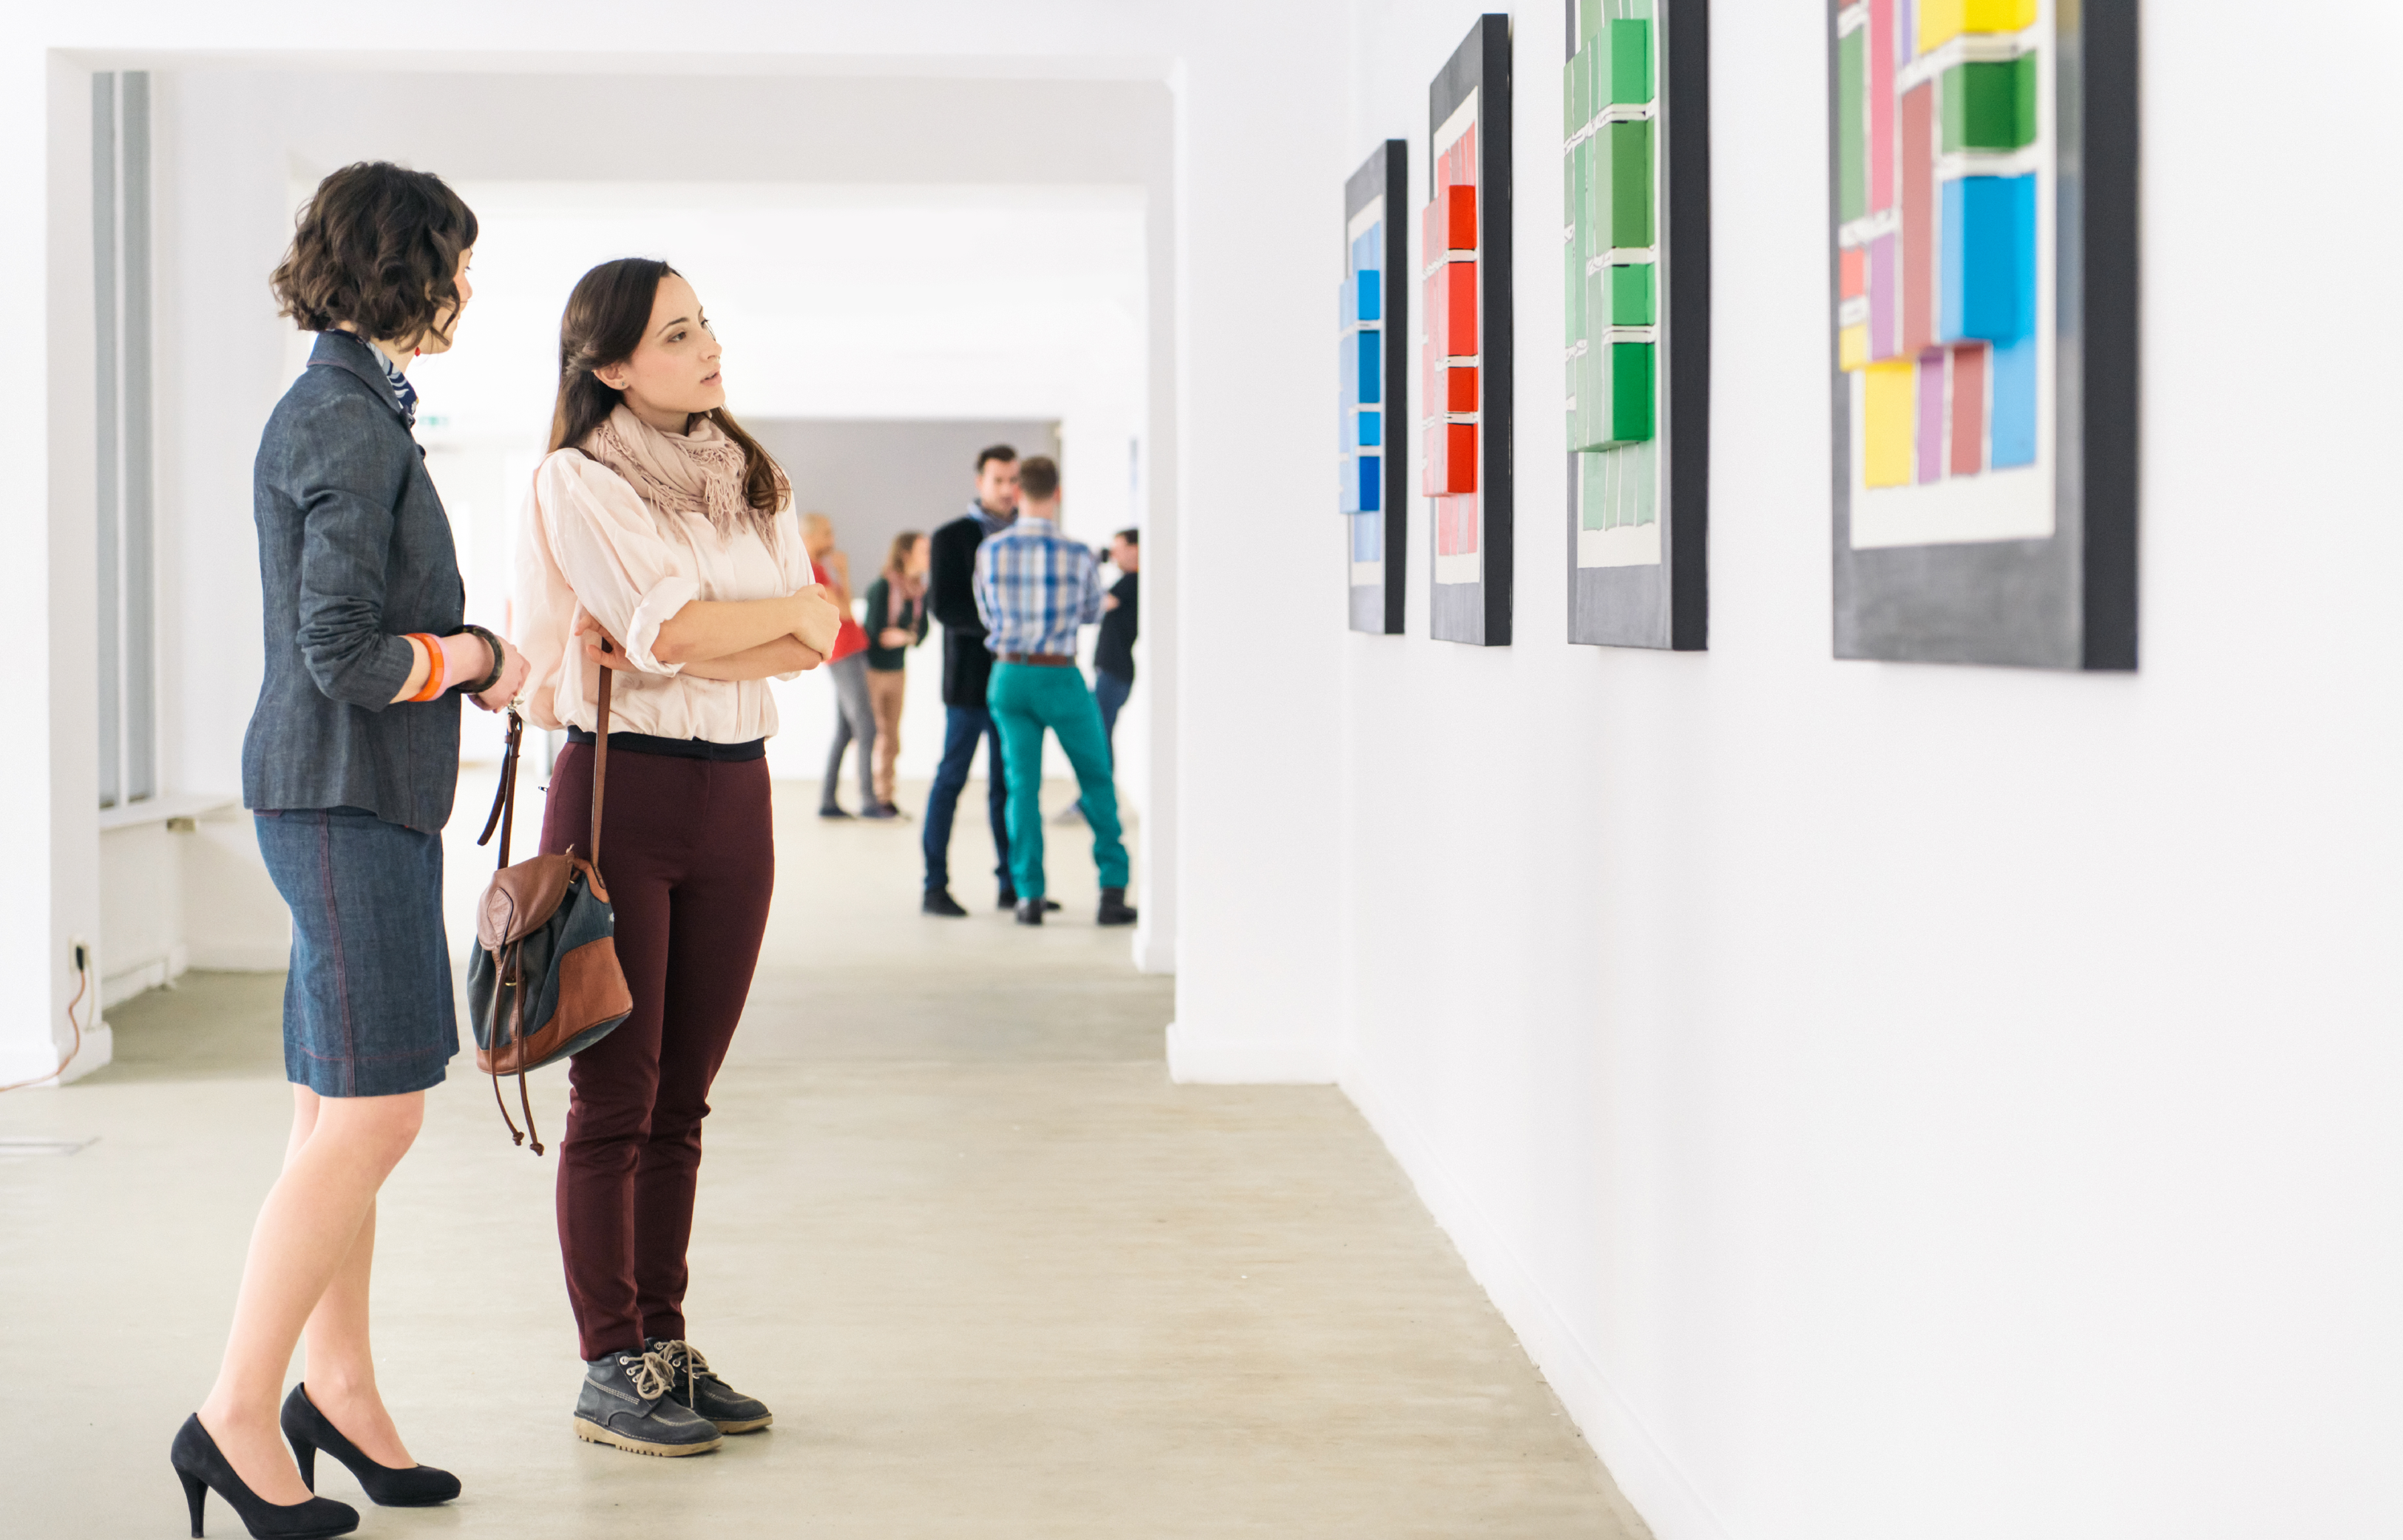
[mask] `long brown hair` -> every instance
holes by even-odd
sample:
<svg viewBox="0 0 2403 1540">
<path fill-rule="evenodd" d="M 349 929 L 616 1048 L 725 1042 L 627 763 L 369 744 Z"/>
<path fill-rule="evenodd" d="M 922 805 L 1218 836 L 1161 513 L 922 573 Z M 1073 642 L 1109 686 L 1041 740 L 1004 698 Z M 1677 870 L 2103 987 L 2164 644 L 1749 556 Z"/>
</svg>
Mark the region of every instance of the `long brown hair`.
<svg viewBox="0 0 2403 1540">
<path fill-rule="evenodd" d="M 549 450 L 576 447 L 623 401 L 623 394 L 602 382 L 594 371 L 629 359 L 646 330 L 660 284 L 677 271 L 661 259 L 629 257 L 605 262 L 586 272 L 570 295 L 562 321 L 559 383 Z M 722 407 L 688 418 L 687 432 L 701 418 L 714 423 L 745 453 L 744 497 L 764 529 L 784 503 L 787 484 L 771 457 Z"/>
<path fill-rule="evenodd" d="M 896 534 L 892 544 L 883 570 L 886 575 L 897 577 L 906 576 L 909 559 L 917 542 L 926 537 L 922 531 L 908 530 Z"/>
</svg>

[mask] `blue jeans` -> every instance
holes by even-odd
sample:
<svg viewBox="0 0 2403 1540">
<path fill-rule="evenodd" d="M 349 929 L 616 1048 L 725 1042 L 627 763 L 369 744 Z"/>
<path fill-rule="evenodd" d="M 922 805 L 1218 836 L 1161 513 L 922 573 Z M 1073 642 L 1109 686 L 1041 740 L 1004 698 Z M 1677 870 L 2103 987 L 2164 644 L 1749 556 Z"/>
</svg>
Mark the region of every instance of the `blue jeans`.
<svg viewBox="0 0 2403 1540">
<path fill-rule="evenodd" d="M 997 858 L 995 875 L 1005 885 L 1010 881 L 1007 818 L 1007 779 L 999 732 L 987 710 L 950 705 L 947 709 L 946 738 L 925 812 L 923 839 L 926 891 L 949 886 L 948 850 L 959 796 L 965 784 L 979 738 L 987 742 L 989 814 Z"/>
<path fill-rule="evenodd" d="M 1096 668 L 1091 693 L 1100 713 L 1114 771 L 1114 733 L 1116 718 L 1131 693 L 1132 681 L 1122 676 Z M 1062 812 L 1063 817 L 1070 813 L 1083 814 L 1081 796 Z"/>
<path fill-rule="evenodd" d="M 1117 715 L 1131 693 L 1132 681 L 1104 670 L 1095 669 L 1092 694 L 1102 717 L 1105 737 L 1112 744 L 1114 763 L 1114 731 Z"/>
</svg>

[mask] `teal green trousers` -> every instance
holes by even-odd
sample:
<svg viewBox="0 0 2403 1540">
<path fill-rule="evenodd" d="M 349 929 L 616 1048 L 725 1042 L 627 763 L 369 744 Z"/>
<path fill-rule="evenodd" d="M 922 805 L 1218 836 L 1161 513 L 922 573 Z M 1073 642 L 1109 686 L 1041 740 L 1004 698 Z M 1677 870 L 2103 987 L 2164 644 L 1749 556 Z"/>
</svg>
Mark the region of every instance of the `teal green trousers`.
<svg viewBox="0 0 2403 1540">
<path fill-rule="evenodd" d="M 991 674 L 987 703 L 1002 738 L 1007 790 L 1007 824 L 1013 884 L 1021 900 L 1044 896 L 1044 822 L 1040 803 L 1043 742 L 1046 728 L 1056 734 L 1076 775 L 1083 809 L 1092 835 L 1092 850 L 1101 886 L 1123 888 L 1129 881 L 1129 863 L 1121 839 L 1109 744 L 1098 709 L 1079 669 L 997 661 Z"/>
</svg>

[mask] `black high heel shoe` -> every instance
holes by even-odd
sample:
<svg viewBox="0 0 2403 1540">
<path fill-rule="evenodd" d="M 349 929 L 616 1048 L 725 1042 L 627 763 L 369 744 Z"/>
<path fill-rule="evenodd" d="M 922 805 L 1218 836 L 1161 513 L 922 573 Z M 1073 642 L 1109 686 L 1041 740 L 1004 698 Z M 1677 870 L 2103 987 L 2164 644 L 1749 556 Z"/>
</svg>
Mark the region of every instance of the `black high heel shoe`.
<svg viewBox="0 0 2403 1540">
<path fill-rule="evenodd" d="M 374 1504 L 391 1506 L 432 1506 L 456 1498 L 462 1483 L 450 1472 L 421 1464 L 406 1468 L 385 1467 L 364 1454 L 309 1400 L 304 1382 L 296 1384 L 281 1409 L 281 1428 L 292 1446 L 301 1478 L 314 1491 L 314 1455 L 321 1448 L 347 1467 Z"/>
<path fill-rule="evenodd" d="M 182 1425 L 171 1447 L 171 1462 L 183 1484 L 189 1508 L 193 1540 L 202 1540 L 203 1510 L 208 1491 L 214 1489 L 237 1513 L 255 1540 L 319 1540 L 352 1533 L 359 1523 L 357 1511 L 345 1504 L 317 1496 L 291 1505 L 269 1504 L 256 1495 L 235 1472 L 195 1413 Z"/>
</svg>

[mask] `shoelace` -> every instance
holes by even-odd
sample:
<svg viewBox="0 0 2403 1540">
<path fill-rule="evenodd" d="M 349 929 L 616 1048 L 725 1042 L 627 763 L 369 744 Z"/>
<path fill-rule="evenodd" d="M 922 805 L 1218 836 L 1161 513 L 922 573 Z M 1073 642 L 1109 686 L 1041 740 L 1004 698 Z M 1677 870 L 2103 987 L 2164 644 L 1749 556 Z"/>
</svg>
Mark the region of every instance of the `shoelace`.
<svg viewBox="0 0 2403 1540">
<path fill-rule="evenodd" d="M 687 1379 L 688 1399 L 695 1399 L 697 1392 L 696 1380 L 701 1377 L 715 1378 L 704 1357 L 692 1348 L 688 1341 L 675 1339 L 662 1343 L 655 1353 L 667 1363 L 671 1383 L 678 1365 L 682 1366 Z"/>
<path fill-rule="evenodd" d="M 673 1380 L 674 1369 L 667 1358 L 658 1352 L 646 1351 L 639 1355 L 630 1353 L 620 1354 L 620 1363 L 639 1398 L 650 1403 L 667 1394 Z"/>
</svg>

